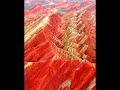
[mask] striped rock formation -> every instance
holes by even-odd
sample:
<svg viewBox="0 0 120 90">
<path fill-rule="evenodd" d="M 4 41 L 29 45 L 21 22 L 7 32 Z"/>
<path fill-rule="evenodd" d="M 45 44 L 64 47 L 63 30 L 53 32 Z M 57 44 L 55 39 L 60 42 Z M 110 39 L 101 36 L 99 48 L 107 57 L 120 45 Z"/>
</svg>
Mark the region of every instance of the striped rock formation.
<svg viewBox="0 0 120 90">
<path fill-rule="evenodd" d="M 24 57 L 25 67 L 24 65 L 25 73 L 24 71 L 25 81 L 25 90 L 96 90 L 96 57 L 96 33 L 95 12 L 95 1 L 89 2 L 87 0 L 83 2 L 78 2 L 72 3 L 68 2 L 64 2 L 51 5 L 49 7 L 43 6 L 37 6 L 30 10 L 25 10 L 25 22 L 24 29 L 25 27 L 24 36 Z"/>
</svg>

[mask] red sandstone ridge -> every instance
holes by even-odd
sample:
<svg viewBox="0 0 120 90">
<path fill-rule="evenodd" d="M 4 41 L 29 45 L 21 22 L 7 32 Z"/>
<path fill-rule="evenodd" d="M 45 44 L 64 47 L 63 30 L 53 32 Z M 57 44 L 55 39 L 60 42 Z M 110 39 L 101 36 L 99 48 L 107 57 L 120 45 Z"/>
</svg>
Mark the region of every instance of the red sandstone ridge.
<svg viewBox="0 0 120 90">
<path fill-rule="evenodd" d="M 88 87 L 93 86 L 90 88 L 94 88 L 95 84 L 95 77 L 96 74 L 95 67 L 94 65 L 87 61 L 71 60 L 48 60 L 43 62 L 41 61 L 33 63 L 30 67 L 26 68 L 25 73 L 25 90 L 86 90 Z M 92 82 L 94 83 L 91 83 Z"/>
<path fill-rule="evenodd" d="M 96 38 L 96 34 L 95 13 L 95 2 L 92 1 L 91 3 L 86 1 L 87 2 L 77 3 L 70 3 L 66 2 L 57 4 L 55 4 L 49 7 L 43 6 L 37 6 L 30 10 L 25 10 L 25 21 L 24 46 L 24 58 L 25 64 L 24 68 L 25 70 L 24 74 L 25 78 L 25 90 L 96 90 Z"/>
</svg>

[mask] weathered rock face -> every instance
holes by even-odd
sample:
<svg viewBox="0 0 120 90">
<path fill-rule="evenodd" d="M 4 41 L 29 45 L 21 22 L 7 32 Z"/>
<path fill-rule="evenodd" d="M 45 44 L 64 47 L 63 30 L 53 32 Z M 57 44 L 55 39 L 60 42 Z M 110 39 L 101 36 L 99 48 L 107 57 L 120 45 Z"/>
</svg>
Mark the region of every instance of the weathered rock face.
<svg viewBox="0 0 120 90">
<path fill-rule="evenodd" d="M 25 45 L 24 46 L 25 50 L 24 51 L 25 71 L 24 76 L 25 74 L 25 90 L 96 90 L 96 85 L 95 81 L 96 75 L 96 65 L 95 67 L 96 59 L 96 32 L 95 11 L 95 1 L 91 0 L 92 1 L 87 1 L 71 3 L 72 2 L 64 2 L 51 5 L 49 7 L 45 6 L 37 6 L 34 8 L 30 10 L 25 10 L 25 26 L 24 41 Z"/>
<path fill-rule="evenodd" d="M 33 62 L 31 66 L 28 66 L 25 70 L 25 90 L 86 90 L 91 84 L 91 82 L 93 82 L 92 85 L 94 85 L 90 88 L 93 88 L 95 86 L 95 82 L 92 81 L 95 81 L 95 75 L 96 77 L 95 70 L 95 66 L 89 62 L 88 61 L 70 60 L 64 60 L 60 59 L 58 60 L 50 60 L 35 62 Z"/>
</svg>

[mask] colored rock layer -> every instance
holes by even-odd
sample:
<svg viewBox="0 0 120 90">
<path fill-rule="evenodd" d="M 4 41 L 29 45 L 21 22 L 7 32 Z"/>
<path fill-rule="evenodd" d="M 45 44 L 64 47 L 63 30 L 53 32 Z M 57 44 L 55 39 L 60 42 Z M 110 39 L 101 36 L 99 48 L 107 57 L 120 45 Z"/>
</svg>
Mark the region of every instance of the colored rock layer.
<svg viewBox="0 0 120 90">
<path fill-rule="evenodd" d="M 25 22 L 24 44 L 25 42 L 24 51 L 24 57 L 25 64 L 24 68 L 25 70 L 24 74 L 25 78 L 25 90 L 96 90 L 96 57 L 96 33 L 95 12 L 96 8 L 95 7 L 95 1 L 90 1 L 86 0 L 82 2 L 66 2 L 58 3 L 48 6 L 50 7 L 44 6 L 37 6 L 30 10 L 25 10 Z"/>
</svg>

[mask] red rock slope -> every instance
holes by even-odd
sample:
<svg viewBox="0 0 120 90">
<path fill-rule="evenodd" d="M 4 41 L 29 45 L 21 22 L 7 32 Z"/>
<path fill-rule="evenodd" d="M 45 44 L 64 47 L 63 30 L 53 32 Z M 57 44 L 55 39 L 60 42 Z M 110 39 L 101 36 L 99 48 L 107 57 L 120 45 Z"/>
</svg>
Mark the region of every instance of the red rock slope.
<svg viewBox="0 0 120 90">
<path fill-rule="evenodd" d="M 91 3 L 86 1 L 87 2 L 77 3 L 71 3 L 57 4 L 47 8 L 48 7 L 42 6 L 38 6 L 30 10 L 25 10 L 25 28 L 24 39 L 25 47 L 24 45 L 25 50 L 24 51 L 25 71 L 24 76 L 25 74 L 25 90 L 96 90 L 96 65 L 95 67 L 96 59 L 96 38 L 95 9 L 95 3 Z M 59 11 L 62 10 L 64 11 Z"/>
</svg>

